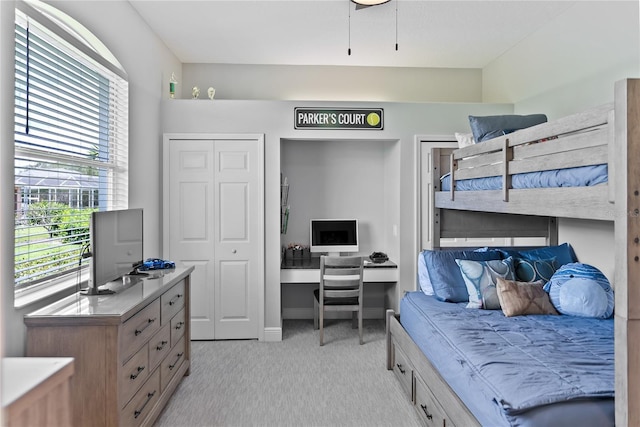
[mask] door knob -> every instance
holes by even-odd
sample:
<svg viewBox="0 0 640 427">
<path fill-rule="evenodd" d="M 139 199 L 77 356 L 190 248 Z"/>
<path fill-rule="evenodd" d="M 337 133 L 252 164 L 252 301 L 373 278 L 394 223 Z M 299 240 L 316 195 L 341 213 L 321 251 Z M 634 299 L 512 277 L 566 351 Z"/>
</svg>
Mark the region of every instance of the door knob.
<svg viewBox="0 0 640 427">
<path fill-rule="evenodd" d="M 236 248 L 235 250 L 234 248 L 231 252 L 234 254 L 237 252 Z"/>
</svg>

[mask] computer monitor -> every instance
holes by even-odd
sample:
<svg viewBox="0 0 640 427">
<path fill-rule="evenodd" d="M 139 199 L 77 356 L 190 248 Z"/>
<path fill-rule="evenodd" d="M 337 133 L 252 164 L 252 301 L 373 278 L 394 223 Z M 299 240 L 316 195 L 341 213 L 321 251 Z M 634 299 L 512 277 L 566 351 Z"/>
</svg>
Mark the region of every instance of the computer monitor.
<svg viewBox="0 0 640 427">
<path fill-rule="evenodd" d="M 332 256 L 339 256 L 341 252 L 356 253 L 359 251 L 358 219 L 310 219 L 310 252 L 326 252 Z"/>
<path fill-rule="evenodd" d="M 90 225 L 91 251 L 91 266 L 89 284 L 86 293 L 93 295 L 101 293 L 108 293 L 108 290 L 98 290 L 99 287 L 134 272 L 143 263 L 143 209 L 127 209 L 120 210 L 93 212 Z"/>
</svg>

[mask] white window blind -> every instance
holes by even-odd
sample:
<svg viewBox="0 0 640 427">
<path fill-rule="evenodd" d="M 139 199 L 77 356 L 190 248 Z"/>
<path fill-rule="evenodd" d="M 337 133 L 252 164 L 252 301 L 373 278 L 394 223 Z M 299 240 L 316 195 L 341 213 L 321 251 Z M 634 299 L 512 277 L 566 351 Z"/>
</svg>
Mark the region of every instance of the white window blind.
<svg viewBox="0 0 640 427">
<path fill-rule="evenodd" d="M 128 82 L 76 48 L 40 23 L 16 10 L 15 50 L 15 283 L 17 287 L 45 283 L 50 279 L 77 272 L 82 264 L 82 255 L 89 241 L 89 220 L 91 211 L 128 208 Z"/>
</svg>

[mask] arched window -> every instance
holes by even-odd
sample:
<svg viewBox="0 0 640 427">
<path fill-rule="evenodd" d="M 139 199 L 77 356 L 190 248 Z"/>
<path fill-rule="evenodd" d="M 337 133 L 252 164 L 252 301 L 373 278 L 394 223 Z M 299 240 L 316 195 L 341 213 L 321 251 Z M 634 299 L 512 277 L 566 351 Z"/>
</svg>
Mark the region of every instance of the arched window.
<svg viewBox="0 0 640 427">
<path fill-rule="evenodd" d="M 79 23 L 50 5 L 34 0 L 16 2 L 15 50 L 15 285 L 17 290 L 50 285 L 58 281 L 79 280 L 89 240 L 89 218 L 92 211 L 128 208 L 128 84 L 126 74 L 115 58 L 101 42 Z"/>
</svg>

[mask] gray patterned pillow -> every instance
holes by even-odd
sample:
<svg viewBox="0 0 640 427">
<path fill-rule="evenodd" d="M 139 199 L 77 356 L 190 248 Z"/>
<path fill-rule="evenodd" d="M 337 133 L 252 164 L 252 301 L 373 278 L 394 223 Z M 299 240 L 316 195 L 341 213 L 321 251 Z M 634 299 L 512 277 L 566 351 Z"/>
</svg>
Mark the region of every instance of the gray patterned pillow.
<svg viewBox="0 0 640 427">
<path fill-rule="evenodd" d="M 496 288 L 497 278 L 505 278 L 509 280 L 515 279 L 512 257 L 502 260 L 476 261 L 457 259 L 456 260 L 465 283 L 469 297 L 469 302 L 466 308 L 496 309 L 500 309 L 500 302 L 498 298 Z"/>
</svg>

